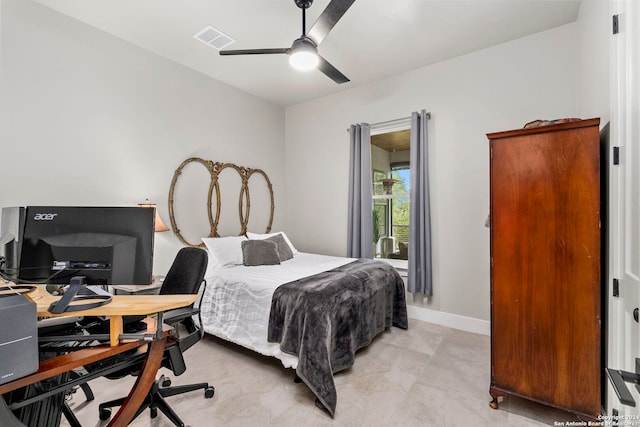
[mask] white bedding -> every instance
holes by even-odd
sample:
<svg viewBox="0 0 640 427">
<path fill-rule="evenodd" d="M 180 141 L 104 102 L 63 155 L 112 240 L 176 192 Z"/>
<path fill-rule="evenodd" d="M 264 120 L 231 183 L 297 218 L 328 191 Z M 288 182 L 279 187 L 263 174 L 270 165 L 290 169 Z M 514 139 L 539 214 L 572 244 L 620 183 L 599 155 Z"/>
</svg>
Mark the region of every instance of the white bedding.
<svg viewBox="0 0 640 427">
<path fill-rule="evenodd" d="M 297 368 L 298 357 L 281 352 L 279 344 L 267 342 L 267 331 L 272 297 L 275 290 L 279 285 L 339 267 L 355 260 L 352 258 L 336 257 L 299 252 L 291 259 L 277 265 L 246 267 L 242 265 L 235 265 L 215 270 L 206 276 L 207 286 L 200 306 L 203 325 L 205 332 L 235 343 L 264 355 L 276 357 L 288 368 Z"/>
</svg>

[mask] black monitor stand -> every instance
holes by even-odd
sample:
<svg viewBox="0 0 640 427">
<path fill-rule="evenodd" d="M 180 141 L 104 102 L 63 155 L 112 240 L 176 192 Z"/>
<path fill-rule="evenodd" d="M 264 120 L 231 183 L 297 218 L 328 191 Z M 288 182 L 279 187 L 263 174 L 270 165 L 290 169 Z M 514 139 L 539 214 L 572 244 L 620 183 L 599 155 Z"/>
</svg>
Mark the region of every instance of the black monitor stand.
<svg viewBox="0 0 640 427">
<path fill-rule="evenodd" d="M 112 298 L 110 295 L 99 295 L 92 292 L 90 295 L 78 295 L 79 291 L 86 286 L 84 276 L 71 277 L 70 286 L 64 293 L 61 299 L 50 304 L 48 311 L 53 314 L 60 314 L 70 312 L 82 311 L 102 306 L 109 303 Z M 72 303 L 83 300 L 91 300 L 92 302 L 80 304 L 72 304 Z"/>
</svg>

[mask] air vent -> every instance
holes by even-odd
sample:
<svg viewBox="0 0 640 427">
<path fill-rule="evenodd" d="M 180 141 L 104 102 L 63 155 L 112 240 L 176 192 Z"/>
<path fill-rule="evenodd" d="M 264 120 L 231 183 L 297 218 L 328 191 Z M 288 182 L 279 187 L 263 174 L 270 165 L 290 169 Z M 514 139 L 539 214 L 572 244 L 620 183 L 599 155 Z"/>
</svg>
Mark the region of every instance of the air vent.
<svg viewBox="0 0 640 427">
<path fill-rule="evenodd" d="M 204 43 L 217 50 L 220 50 L 236 41 L 230 37 L 222 32 L 210 26 L 207 26 L 193 36 L 194 38 Z"/>
</svg>

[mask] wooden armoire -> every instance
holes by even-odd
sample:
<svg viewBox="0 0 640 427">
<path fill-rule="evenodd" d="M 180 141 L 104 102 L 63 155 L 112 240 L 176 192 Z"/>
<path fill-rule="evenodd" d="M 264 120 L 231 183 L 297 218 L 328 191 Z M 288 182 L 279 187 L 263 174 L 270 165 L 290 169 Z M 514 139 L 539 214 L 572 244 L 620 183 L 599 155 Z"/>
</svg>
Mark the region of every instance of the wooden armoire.
<svg viewBox="0 0 640 427">
<path fill-rule="evenodd" d="M 488 134 L 490 145 L 491 306 L 491 407 L 498 408 L 498 397 L 509 393 L 578 414 L 594 418 L 601 414 L 602 359 L 601 352 L 601 200 L 599 119 L 589 119 L 528 129 L 522 129 Z"/>
</svg>

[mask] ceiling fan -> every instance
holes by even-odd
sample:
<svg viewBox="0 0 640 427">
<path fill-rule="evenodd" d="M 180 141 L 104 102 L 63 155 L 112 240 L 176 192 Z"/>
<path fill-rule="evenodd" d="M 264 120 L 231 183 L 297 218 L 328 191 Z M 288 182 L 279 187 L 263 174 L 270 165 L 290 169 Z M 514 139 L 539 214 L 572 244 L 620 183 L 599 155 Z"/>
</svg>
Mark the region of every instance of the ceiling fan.
<svg viewBox="0 0 640 427">
<path fill-rule="evenodd" d="M 244 55 L 267 54 L 288 54 L 290 64 L 295 68 L 302 70 L 318 69 L 338 84 L 349 82 L 348 78 L 317 53 L 317 47 L 342 17 L 355 0 L 332 0 L 307 33 L 306 28 L 305 10 L 312 5 L 313 0 L 294 0 L 295 4 L 302 10 L 302 35 L 292 43 L 291 47 L 285 48 L 252 49 L 240 50 L 221 50 L 219 55 Z"/>
</svg>

